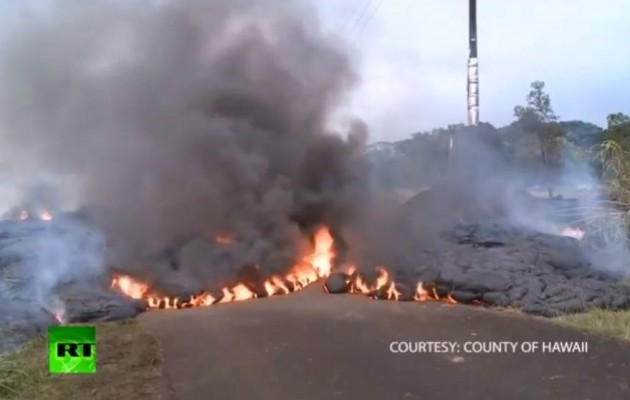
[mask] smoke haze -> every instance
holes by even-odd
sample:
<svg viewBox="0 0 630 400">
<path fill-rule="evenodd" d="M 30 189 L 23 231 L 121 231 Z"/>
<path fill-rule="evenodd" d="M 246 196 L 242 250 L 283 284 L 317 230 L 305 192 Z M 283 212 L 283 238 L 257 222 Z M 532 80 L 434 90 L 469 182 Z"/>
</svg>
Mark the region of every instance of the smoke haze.
<svg viewBox="0 0 630 400">
<path fill-rule="evenodd" d="M 52 173 L 76 178 L 80 183 L 80 203 L 102 230 L 115 250 L 107 262 L 118 265 L 141 261 L 201 234 L 211 238 L 226 231 L 238 237 L 242 246 L 238 262 L 284 267 L 293 263 L 303 232 L 325 222 L 334 228 L 350 217 L 363 192 L 366 171 L 361 154 L 367 135 L 365 126 L 358 121 L 351 127 L 347 140 L 326 130 L 327 119 L 357 81 L 343 50 L 323 36 L 311 11 L 294 2 L 254 1 L 125 1 L 91 2 L 68 0 L 55 2 L 50 12 L 21 23 L 4 44 L 0 64 L 0 113 L 4 159 L 17 174 Z"/>
</svg>

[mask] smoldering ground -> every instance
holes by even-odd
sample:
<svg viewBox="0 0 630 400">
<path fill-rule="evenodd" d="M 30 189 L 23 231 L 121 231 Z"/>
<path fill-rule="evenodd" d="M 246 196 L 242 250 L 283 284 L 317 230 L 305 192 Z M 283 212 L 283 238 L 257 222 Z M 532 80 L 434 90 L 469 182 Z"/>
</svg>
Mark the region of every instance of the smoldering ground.
<svg viewBox="0 0 630 400">
<path fill-rule="evenodd" d="M 212 238 L 225 232 L 236 237 L 239 251 L 221 252 L 212 260 L 215 270 L 249 264 L 281 271 L 293 263 L 307 231 L 320 224 L 339 226 L 352 215 L 363 194 L 366 169 L 361 155 L 366 129 L 359 121 L 340 136 L 327 131 L 328 117 L 357 81 L 345 52 L 322 33 L 311 10 L 296 2 L 253 1 L 114 1 L 92 2 L 70 0 L 54 2 L 50 10 L 21 21 L 3 44 L 0 66 L 0 115 L 4 156 L 14 170 L 52 170 L 81 178 L 81 203 L 89 221 L 106 233 L 110 250 L 104 263 L 127 268 L 159 258 L 198 237 Z"/>
<path fill-rule="evenodd" d="M 186 272 L 181 287 L 172 289 L 178 294 L 226 282 L 246 266 L 248 273 L 267 275 L 284 271 L 295 262 L 310 231 L 322 223 L 332 228 L 340 254 L 368 270 L 378 262 L 390 268 L 394 277 L 412 287 L 419 279 L 437 284 L 440 291 L 460 293 L 458 300 L 536 307 L 542 302 L 545 312 L 568 312 L 594 306 L 623 307 L 630 298 L 589 268 L 582 258 L 575 259 L 577 244 L 539 236 L 537 232 L 470 228 L 444 232 L 463 217 L 487 219 L 510 206 L 486 178 L 501 163 L 471 139 L 456 171 L 465 171 L 441 191 L 432 189 L 425 200 L 399 211 L 385 205 L 376 208 L 367 187 L 369 169 L 363 156 L 366 128 L 359 120 L 343 133 L 327 131 L 328 118 L 357 81 L 346 52 L 322 33 L 312 12 L 297 3 L 246 0 L 230 1 L 175 0 L 167 1 L 90 1 L 68 0 L 54 2 L 51 10 L 20 22 L 1 48 L 0 64 L 0 111 L 3 157 L 16 173 L 37 171 L 72 176 L 80 183 L 80 201 L 84 222 L 104 233 L 107 243 L 98 267 L 112 266 L 148 277 L 175 269 Z M 230 246 L 217 245 L 213 238 L 226 234 L 234 238 Z M 52 276 L 74 275 L 73 268 L 56 268 Z M 103 306 L 90 306 L 86 315 L 92 318 Z"/>
<path fill-rule="evenodd" d="M 523 189 L 523 172 L 510 167 L 501 150 L 501 143 L 486 135 L 488 126 L 468 127 L 455 135 L 455 144 L 443 182 L 419 193 L 398 209 L 392 208 L 390 214 L 362 220 L 361 237 L 357 240 L 351 235 L 349 247 L 354 260 L 359 260 L 362 281 L 376 282 L 375 266 L 386 266 L 401 299 L 411 300 L 415 296 L 418 282 L 422 282 L 422 288 L 433 297 L 453 299 L 458 302 L 516 307 L 526 312 L 548 316 L 583 311 L 593 307 L 621 309 L 630 307 L 630 291 L 619 284 L 619 271 L 596 254 L 588 240 L 582 241 L 561 235 L 562 228 L 567 223 L 561 210 L 566 207 L 566 201 L 559 199 L 538 199 Z M 340 273 L 331 275 L 326 284 L 328 292 L 337 293 L 352 290 L 353 277 Z M 383 290 L 370 295 L 388 299 L 391 292 Z"/>
</svg>

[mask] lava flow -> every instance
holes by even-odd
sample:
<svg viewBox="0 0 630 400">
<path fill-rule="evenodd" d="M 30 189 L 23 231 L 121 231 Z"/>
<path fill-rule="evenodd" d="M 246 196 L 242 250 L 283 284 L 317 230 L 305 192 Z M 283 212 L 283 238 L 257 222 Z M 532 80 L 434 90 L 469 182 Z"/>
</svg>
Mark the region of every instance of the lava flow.
<svg viewBox="0 0 630 400">
<path fill-rule="evenodd" d="M 344 271 L 346 276 L 347 292 L 353 294 L 362 294 L 374 299 L 384 299 L 398 301 L 402 299 L 403 293 L 397 285 L 395 281 L 391 280 L 388 271 L 383 267 L 376 267 L 377 276 L 373 284 L 369 284 L 364 277 L 358 273 L 355 267 L 351 266 Z M 423 282 L 418 282 L 414 291 L 412 301 L 429 301 L 431 300 L 440 301 L 456 305 L 457 301 L 449 294 L 443 296 L 439 296 L 435 288 L 428 290 L 424 288 Z"/>
<path fill-rule="evenodd" d="M 18 220 L 23 221 L 31 219 L 38 219 L 44 221 L 49 221 L 53 220 L 53 216 L 52 215 L 49 211 L 44 209 L 40 211 L 36 218 L 30 215 L 28 211 L 24 210 L 21 211 L 18 217 Z"/>
<path fill-rule="evenodd" d="M 183 299 L 176 297 L 160 296 L 145 283 L 126 275 L 115 275 L 111 284 L 112 288 L 134 299 L 141 299 L 146 301 L 150 309 L 158 308 L 164 309 L 200 307 L 218 304 L 285 294 L 298 291 L 321 278 L 325 278 L 331 275 L 334 255 L 334 241 L 328 229 L 324 227 L 318 230 L 314 236 L 312 251 L 293 267 L 284 276 L 277 275 L 270 277 L 262 283 L 263 292 L 259 293 L 243 282 L 223 288 L 214 295 L 206 292 Z M 457 303 L 450 294 L 445 296 L 439 296 L 435 288 L 429 290 L 425 289 L 422 282 L 417 283 L 412 298 L 405 298 L 402 292 L 395 282 L 390 279 L 390 275 L 384 267 L 376 267 L 377 276 L 374 282 L 370 283 L 360 274 L 354 266 L 346 266 L 343 273 L 346 281 L 346 288 L 345 293 L 360 294 L 375 299 L 427 301 L 434 300 L 453 304 Z M 217 243 L 228 244 L 227 236 L 221 236 Z"/>
<path fill-rule="evenodd" d="M 565 236 L 571 237 L 579 241 L 580 241 L 584 238 L 585 234 L 586 233 L 582 230 L 574 227 L 568 226 L 563 229 L 561 233 L 564 237 Z"/>
<path fill-rule="evenodd" d="M 232 286 L 222 288 L 219 293 L 214 295 L 206 292 L 183 299 L 172 297 L 161 296 L 156 293 L 145 283 L 126 275 L 114 275 L 111 285 L 112 288 L 132 298 L 146 300 L 149 308 L 183 308 L 209 306 L 216 304 L 253 299 L 258 297 L 285 294 L 300 290 L 316 280 L 329 276 L 332 269 L 332 261 L 334 257 L 334 241 L 327 228 L 320 228 L 314 235 L 314 243 L 312 252 L 306 256 L 283 276 L 275 275 L 263 282 L 264 293 L 257 293 L 244 283 L 238 283 Z M 223 235 L 216 241 L 221 244 L 227 244 L 232 240 Z"/>
</svg>

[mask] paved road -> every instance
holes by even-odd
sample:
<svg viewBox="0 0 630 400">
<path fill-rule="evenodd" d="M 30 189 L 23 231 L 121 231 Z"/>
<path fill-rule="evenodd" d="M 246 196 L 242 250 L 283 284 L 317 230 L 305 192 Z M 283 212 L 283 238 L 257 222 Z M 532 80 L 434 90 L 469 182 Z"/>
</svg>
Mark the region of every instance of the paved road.
<svg viewBox="0 0 630 400">
<path fill-rule="evenodd" d="M 163 345 L 167 378 L 178 400 L 383 400 L 446 399 L 450 400 L 535 399 L 571 400 L 588 399 L 630 399 L 630 346 L 612 340 L 590 337 L 545 321 L 476 307 L 428 303 L 401 303 L 371 300 L 351 295 L 325 295 L 316 288 L 310 288 L 304 292 L 286 296 L 191 310 L 155 311 L 144 314 L 141 319 L 157 336 Z M 390 341 L 453 341 L 462 345 L 468 341 L 588 341 L 588 354 L 523 354 L 468 354 L 463 352 L 423 354 L 394 354 L 389 351 Z"/>
</svg>

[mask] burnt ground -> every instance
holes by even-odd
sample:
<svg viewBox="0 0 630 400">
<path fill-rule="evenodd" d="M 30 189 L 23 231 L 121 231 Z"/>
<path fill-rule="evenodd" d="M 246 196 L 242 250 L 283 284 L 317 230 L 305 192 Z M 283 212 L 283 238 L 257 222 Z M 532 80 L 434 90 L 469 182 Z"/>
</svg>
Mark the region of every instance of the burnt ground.
<svg viewBox="0 0 630 400">
<path fill-rule="evenodd" d="M 628 376 L 630 345 L 609 339 L 589 336 L 539 319 L 481 308 L 435 303 L 409 303 L 378 301 L 351 295 L 335 296 L 323 295 L 318 287 L 311 287 L 303 293 L 200 309 L 156 311 L 144 314 L 139 318 L 158 338 L 163 348 L 167 378 L 178 400 L 194 400 L 210 398 L 233 399 L 296 399 L 300 400 L 361 399 L 512 399 L 627 399 L 630 395 L 630 381 Z M 464 352 L 420 354 L 391 354 L 388 345 L 393 341 L 453 341 L 462 345 L 468 341 L 514 341 L 519 342 L 588 341 L 588 354 L 563 353 L 468 354 Z"/>
<path fill-rule="evenodd" d="M 605 272 L 606 265 L 596 263 L 598 254 L 589 247 L 588 240 L 583 241 L 553 233 L 545 233 L 531 227 L 544 221 L 548 228 L 563 226 L 566 222 L 554 219 L 554 207 L 564 207 L 563 202 L 536 199 L 524 193 L 497 191 L 489 194 L 464 196 L 460 192 L 453 194 L 441 187 L 420 194 L 409 201 L 391 223 L 378 225 L 377 239 L 368 242 L 361 256 L 362 273 L 370 280 L 375 280 L 374 266 L 386 266 L 406 298 L 411 298 L 417 282 L 422 281 L 426 290 L 436 290 L 441 298 L 449 294 L 459 302 L 514 307 L 526 313 L 547 316 L 586 311 L 591 308 L 620 309 L 630 308 L 630 287 L 619 285 L 621 274 Z M 344 292 L 343 280 L 333 276 L 329 281 L 337 292 Z M 512 213 L 518 208 L 530 221 L 516 221 Z"/>
<path fill-rule="evenodd" d="M 368 280 L 375 277 L 373 266 L 386 265 L 406 300 L 411 298 L 417 282 L 422 281 L 427 291 L 435 289 L 440 297 L 450 295 L 459 302 L 518 308 L 526 313 L 548 316 L 579 312 L 595 307 L 616 310 L 630 307 L 630 289 L 619 284 L 618 278 L 595 267 L 585 245 L 572 238 L 542 233 L 517 225 L 500 218 L 505 212 L 490 207 L 469 213 L 459 197 L 453 205 L 431 191 L 413 199 L 393 221 L 394 227 L 379 226 L 380 237 L 362 248 L 361 271 Z M 145 309 L 145 302 L 132 300 L 109 290 L 110 276 L 107 270 L 95 268 L 85 254 L 92 254 L 93 240 L 81 233 L 81 223 L 61 219 L 50 222 L 34 221 L 0 223 L 0 353 L 43 331 L 56 322 L 52 314 L 57 305 L 63 304 L 67 323 L 100 320 L 116 320 L 134 317 Z M 168 263 L 162 259 L 161 268 L 151 266 L 164 284 L 155 285 L 169 295 L 179 295 L 184 298 L 202 289 L 195 274 L 201 265 L 215 265 L 212 260 L 230 260 L 230 252 L 239 252 L 239 246 L 219 246 L 209 242 L 201 247 L 196 239 L 179 250 L 177 271 L 169 270 Z M 68 273 L 57 274 L 63 278 L 51 286 L 47 276 L 41 272 L 49 270 L 48 262 L 66 266 Z M 543 204 L 526 204 L 533 214 L 544 216 Z M 344 291 L 344 280 L 334 275 L 328 282 L 329 286 L 336 283 L 338 291 Z M 220 274 L 232 276 L 227 267 Z M 84 270 L 88 272 L 79 276 L 74 272 Z M 48 245 L 42 247 L 42 236 Z M 491 204 L 475 200 L 475 204 Z"/>
<path fill-rule="evenodd" d="M 63 310 L 66 322 L 106 321 L 123 319 L 133 317 L 145 309 L 145 304 L 108 290 L 109 278 L 104 275 L 99 275 L 100 269 L 95 269 L 84 275 L 78 274 L 72 268 L 85 269 L 88 262 L 83 256 L 91 250 L 81 251 L 86 237 L 74 221 L 28 221 L 24 222 L 2 221 L 0 225 L 0 354 L 22 343 L 32 337 L 46 332 L 48 327 L 59 323 L 52 314 Z M 51 264 L 70 268 L 64 273 L 58 274 L 60 281 L 45 273 L 51 269 Z M 79 232 L 80 241 L 73 237 Z"/>
<path fill-rule="evenodd" d="M 421 281 L 426 291 L 435 290 L 441 298 L 450 294 L 456 301 L 463 303 L 480 303 L 493 306 L 515 307 L 526 313 L 547 316 L 552 316 L 585 311 L 591 308 L 622 309 L 630 307 L 630 288 L 618 284 L 618 277 L 601 271 L 594 267 L 578 241 L 572 238 L 530 231 L 522 228 L 512 228 L 496 223 L 481 224 L 460 224 L 434 244 L 431 249 L 406 249 L 383 258 L 374 257 L 378 264 L 387 265 L 403 294 L 403 299 L 411 300 L 417 282 Z M 344 292 L 345 288 L 342 279 L 332 275 L 327 284 L 331 292 Z M 374 273 L 365 275 L 374 279 Z"/>
</svg>

